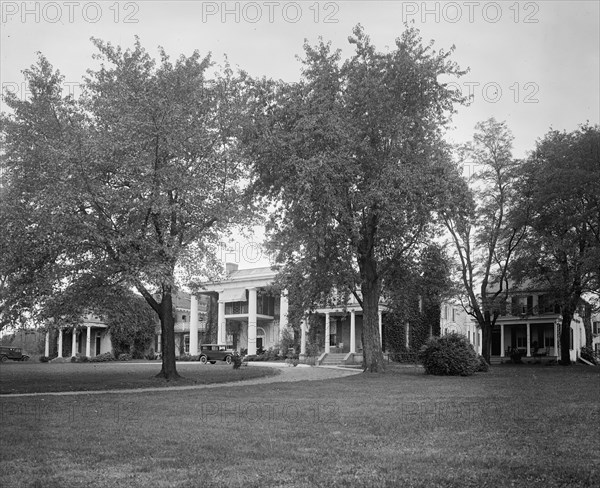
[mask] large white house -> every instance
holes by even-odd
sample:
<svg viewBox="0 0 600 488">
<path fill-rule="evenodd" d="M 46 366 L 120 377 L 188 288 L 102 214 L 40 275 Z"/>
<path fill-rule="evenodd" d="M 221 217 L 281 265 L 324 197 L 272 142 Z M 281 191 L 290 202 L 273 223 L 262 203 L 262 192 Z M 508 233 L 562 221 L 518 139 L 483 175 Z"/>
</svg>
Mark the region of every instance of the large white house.
<svg viewBox="0 0 600 488">
<path fill-rule="evenodd" d="M 288 325 L 288 300 L 285 292 L 281 293 L 274 290 L 273 285 L 277 272 L 268 267 L 239 270 L 235 264 L 227 264 L 227 278 L 218 282 L 206 283 L 201 293 L 217 294 L 218 300 L 218 312 L 217 317 L 218 331 L 217 335 L 219 343 L 236 345 L 238 349 L 247 349 L 247 353 L 251 355 L 256 354 L 257 350 L 277 347 L 280 343 L 283 331 Z M 319 323 L 316 333 L 322 345 L 322 352 L 330 354 L 343 354 L 347 356 L 362 354 L 362 308 L 354 299 L 343 306 L 318 308 L 311 313 L 313 320 Z M 307 334 L 308 330 L 307 321 L 300 323 L 300 355 L 306 354 Z M 197 326 L 193 321 L 190 325 L 190 354 L 197 354 Z M 382 315 L 386 307 L 381 305 L 379 311 L 379 323 L 381 336 Z M 192 318 L 197 302 L 197 297 L 191 296 Z"/>
</svg>

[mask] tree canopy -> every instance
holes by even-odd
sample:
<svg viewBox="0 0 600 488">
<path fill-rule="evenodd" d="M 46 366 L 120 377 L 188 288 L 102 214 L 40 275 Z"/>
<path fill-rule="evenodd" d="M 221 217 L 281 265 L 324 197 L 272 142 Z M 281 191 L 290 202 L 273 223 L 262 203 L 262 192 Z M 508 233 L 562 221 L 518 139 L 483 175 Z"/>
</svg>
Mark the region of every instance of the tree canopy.
<svg viewBox="0 0 600 488">
<path fill-rule="evenodd" d="M 245 196 L 246 165 L 236 149 L 237 85 L 228 67 L 211 77 L 208 72 L 213 65 L 209 56 L 201 57 L 198 52 L 173 60 L 161 49 L 159 62 L 152 58 L 137 39 L 134 48 L 125 50 L 94 39 L 98 52 L 95 58 L 101 66 L 88 70 L 79 100 L 62 94 L 60 75 L 41 54 L 38 64 L 25 72 L 32 96 L 27 101 L 9 95 L 6 101 L 12 112 L 1 119 L 5 151 L 2 157 L 6 175 L 2 198 L 2 213 L 8 217 L 10 236 L 2 242 L 18 259 L 19 247 L 30 239 L 32 254 L 19 261 L 9 257 L 10 265 L 3 273 L 3 306 L 10 302 L 17 309 L 21 302 L 12 298 L 37 296 L 37 287 L 55 298 L 68 294 L 75 299 L 93 282 L 98 293 L 113 285 L 136 287 L 160 318 L 164 341 L 162 376 L 176 378 L 172 298 L 178 270 L 194 271 L 200 266 L 216 265 L 211 246 L 231 225 L 247 220 L 252 208 Z M 11 213 L 7 208 L 14 202 L 18 210 Z M 63 314 L 62 308 L 51 313 Z"/>
<path fill-rule="evenodd" d="M 518 280 L 533 284 L 548 291 L 553 300 L 560 306 L 562 321 L 560 340 L 561 344 L 561 362 L 569 365 L 570 329 L 573 316 L 580 306 L 582 297 L 586 296 L 597 303 L 600 291 L 600 127 L 586 124 L 571 132 L 551 130 L 537 144 L 536 148 L 527 159 L 520 170 L 520 208 L 527 207 L 529 215 L 528 221 L 523 221 L 521 212 L 515 213 L 514 226 L 523 225 L 527 230 L 526 239 L 518 251 L 518 258 L 513 265 L 513 276 Z"/>
<path fill-rule="evenodd" d="M 459 265 L 459 272 L 465 298 L 463 304 L 465 309 L 478 323 L 482 331 L 482 355 L 489 363 L 491 351 L 491 331 L 500 313 L 500 303 L 505 302 L 508 294 L 509 267 L 517 249 L 525 234 L 524 225 L 514 223 L 511 216 L 514 211 L 518 195 L 516 187 L 518 162 L 512 158 L 512 133 L 505 123 L 492 118 L 477 124 L 473 140 L 459 149 L 458 154 L 461 164 L 468 163 L 476 168 L 470 185 L 462 176 L 455 174 L 451 186 L 450 205 L 439 213 L 454 245 Z M 528 214 L 526 206 L 520 208 L 520 217 L 526 219 Z"/>
<path fill-rule="evenodd" d="M 274 208 L 268 227 L 271 247 L 281 267 L 282 283 L 297 300 L 290 303 L 291 312 L 309 310 L 335 289 L 339 293 L 354 294 L 363 308 L 363 347 L 366 370 L 379 372 L 383 367 L 378 327 L 378 306 L 390 266 L 410 253 L 425 239 L 433 211 L 439 203 L 440 189 L 449 170 L 449 153 L 441 137 L 456 104 L 465 101 L 440 80 L 444 77 L 458 77 L 465 73 L 450 58 L 452 50 L 435 52 L 430 45 L 424 46 L 417 30 L 409 28 L 396 41 L 395 49 L 384 52 L 377 51 L 361 27 L 357 25 L 348 41 L 355 47 L 354 55 L 342 62 L 341 52 L 322 40 L 314 47 L 305 42 L 302 78 L 297 84 L 254 79 L 244 142 L 254 169 L 254 186 L 257 192 L 270 200 Z"/>
</svg>

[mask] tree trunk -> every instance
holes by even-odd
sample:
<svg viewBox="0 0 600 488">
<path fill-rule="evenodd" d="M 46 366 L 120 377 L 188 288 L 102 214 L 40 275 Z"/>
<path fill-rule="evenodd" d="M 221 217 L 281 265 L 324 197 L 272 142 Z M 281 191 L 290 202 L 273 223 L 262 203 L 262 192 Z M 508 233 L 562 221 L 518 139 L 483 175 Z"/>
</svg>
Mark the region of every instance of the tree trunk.
<svg viewBox="0 0 600 488">
<path fill-rule="evenodd" d="M 562 310 L 562 322 L 560 338 L 561 354 L 559 363 L 566 366 L 571 364 L 570 355 L 570 336 L 571 324 L 573 313 L 568 310 Z"/>
<path fill-rule="evenodd" d="M 369 279 L 364 279 L 361 288 L 363 304 L 363 370 L 370 372 L 383 372 L 385 369 L 380 341 L 378 308 L 380 295 L 378 280 Z"/>
<path fill-rule="evenodd" d="M 162 377 L 168 380 L 176 379 L 181 377 L 176 371 L 175 354 L 175 345 L 174 322 L 172 296 L 172 290 L 170 285 L 163 285 L 162 290 L 162 300 L 160 304 L 160 318 L 163 344 L 162 359 L 162 367 L 160 372 L 156 377 Z"/>
<path fill-rule="evenodd" d="M 484 317 L 484 321 L 479 324 L 481 328 L 482 334 L 482 356 L 488 364 L 490 364 L 491 356 L 491 352 L 492 326 L 490 317 L 488 312 Z"/>
</svg>

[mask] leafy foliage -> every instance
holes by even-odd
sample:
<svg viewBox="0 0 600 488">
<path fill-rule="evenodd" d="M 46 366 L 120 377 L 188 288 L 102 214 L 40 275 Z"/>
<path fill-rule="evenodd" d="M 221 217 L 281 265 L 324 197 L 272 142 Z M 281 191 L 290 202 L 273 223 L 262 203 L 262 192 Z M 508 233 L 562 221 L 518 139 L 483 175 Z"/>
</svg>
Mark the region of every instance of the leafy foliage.
<svg viewBox="0 0 600 488">
<path fill-rule="evenodd" d="M 2 189 L 1 214 L 8 219 L 9 229 L 1 244 L 14 251 L 3 257 L 0 314 L 11 319 L 20 309 L 61 320 L 77 316 L 89 303 L 89 293 L 101 295 L 105 288 L 118 285 L 135 286 L 160 318 L 164 340 L 162 376 L 176 377 L 172 294 L 174 290 L 176 270 L 188 279 L 218 268 L 213 245 L 232 224 L 243 221 L 254 209 L 244 194 L 245 162 L 236 150 L 238 86 L 228 68 L 210 78 L 206 72 L 213 65 L 209 56 L 202 58 L 197 51 L 173 62 L 163 50 L 157 63 L 136 40 L 134 48 L 125 50 L 94 39 L 101 67 L 89 70 L 83 85 L 83 95 L 77 100 L 61 95 L 61 76 L 42 55 L 37 65 L 25 72 L 32 98 L 24 101 L 10 94 L 5 101 L 13 113 L 1 116 L 6 184 Z"/>
<path fill-rule="evenodd" d="M 420 352 L 419 357 L 425 369 L 425 374 L 440 375 L 454 375 L 467 376 L 471 375 L 480 369 L 481 365 L 479 357 L 465 336 L 455 333 L 451 333 L 440 337 L 434 337 L 428 340 Z"/>
<path fill-rule="evenodd" d="M 105 306 L 104 312 L 111 336 L 111 340 L 114 354 L 118 356 L 123 353 L 129 353 L 135 359 L 142 359 L 146 351 L 154 341 L 156 322 L 156 315 L 148 305 L 143 298 L 130 292 L 123 290 L 121 297 L 109 303 Z"/>
<path fill-rule="evenodd" d="M 572 317 L 580 305 L 583 294 L 589 294 L 597 300 L 600 294 L 600 199 L 598 189 L 600 185 L 600 126 L 583 125 L 577 130 L 570 132 L 551 131 L 538 142 L 537 147 L 524 164 L 520 172 L 520 182 L 521 208 L 528 207 L 529 217 L 525 223 L 517 212 L 512 225 L 523 225 L 527 230 L 527 236 L 513 268 L 513 274 L 517 280 L 546 289 L 559 306 L 562 317 L 561 338 L 561 364 L 569 364 L 570 328 Z"/>
<path fill-rule="evenodd" d="M 518 195 L 516 184 L 519 163 L 512 158 L 512 134 L 505 123 L 492 118 L 477 124 L 472 143 L 467 144 L 458 151 L 460 163 L 473 165 L 476 169 L 470 186 L 462 176 L 454 173 L 449 189 L 449 206 L 439 213 L 450 234 L 459 264 L 459 272 L 464 291 L 464 305 L 466 310 L 478 323 L 482 331 L 482 352 L 485 359 L 489 361 L 491 350 L 491 330 L 499 315 L 500 303 L 506 301 L 508 294 L 508 271 L 516 250 L 522 241 L 525 234 L 524 225 L 514 225 L 512 217 Z M 527 219 L 528 212 L 526 206 L 519 209 L 520 217 Z"/>
<path fill-rule="evenodd" d="M 274 210 L 268 224 L 270 249 L 281 266 L 280 283 L 290 294 L 290 320 L 297 326 L 305 312 L 329 301 L 354 295 L 363 308 L 364 328 L 363 349 L 367 371 L 380 371 L 384 366 L 378 331 L 378 304 L 392 264 L 406 257 L 417 244 L 425 240 L 433 210 L 438 206 L 450 156 L 440 134 L 461 97 L 438 80 L 444 76 L 460 76 L 465 72 L 448 59 L 452 52 L 436 51 L 424 45 L 416 29 L 407 29 L 396 41 L 395 50 L 377 52 L 360 25 L 349 39 L 356 52 L 342 63 L 340 52 L 321 40 L 315 47 L 305 43 L 302 80 L 293 84 L 263 80 L 252 80 L 244 140 L 247 153 L 254 163 L 255 190 L 273 203 Z"/>
</svg>

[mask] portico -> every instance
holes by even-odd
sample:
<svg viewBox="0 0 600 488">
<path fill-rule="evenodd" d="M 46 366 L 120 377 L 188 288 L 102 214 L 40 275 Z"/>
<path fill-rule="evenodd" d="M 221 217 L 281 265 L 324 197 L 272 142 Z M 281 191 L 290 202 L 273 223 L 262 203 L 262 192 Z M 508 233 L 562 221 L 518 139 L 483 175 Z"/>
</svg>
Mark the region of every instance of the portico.
<svg viewBox="0 0 600 488">
<path fill-rule="evenodd" d="M 217 324 L 217 343 L 222 344 L 233 344 L 239 349 L 247 349 L 247 354 L 255 355 L 259 349 L 267 349 L 279 344 L 282 332 L 287 326 L 288 303 L 286 294 L 272 288 L 272 283 L 277 273 L 268 268 L 259 268 L 247 270 L 238 270 L 237 266 L 228 264 L 228 278 L 220 282 L 205 284 L 201 293 L 216 293 L 218 297 Z M 198 344 L 193 345 L 190 341 L 190 355 L 198 354 Z M 190 336 L 195 335 L 193 331 L 197 324 L 190 323 Z M 192 296 L 192 308 L 197 305 L 197 297 Z"/>
</svg>

